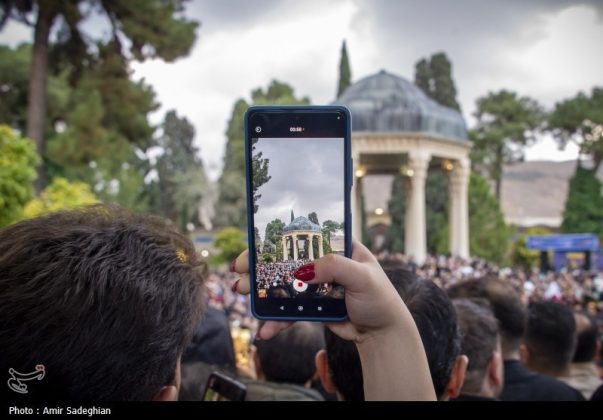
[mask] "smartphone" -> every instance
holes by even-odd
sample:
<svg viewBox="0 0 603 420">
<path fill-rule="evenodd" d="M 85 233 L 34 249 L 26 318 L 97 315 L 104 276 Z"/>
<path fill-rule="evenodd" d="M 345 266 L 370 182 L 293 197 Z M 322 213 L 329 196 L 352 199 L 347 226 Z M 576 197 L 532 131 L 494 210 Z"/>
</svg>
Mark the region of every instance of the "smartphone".
<svg viewBox="0 0 603 420">
<path fill-rule="evenodd" d="M 351 115 L 347 108 L 340 106 L 259 106 L 248 108 L 244 118 L 250 276 L 252 288 L 251 299 L 252 314 L 259 319 L 324 321 L 346 320 L 346 312 L 343 286 L 335 284 L 309 285 L 293 276 L 298 268 L 328 253 L 336 253 L 351 257 L 351 213 L 350 196 L 352 183 L 351 134 Z"/>
<path fill-rule="evenodd" d="M 218 372 L 213 372 L 208 379 L 205 390 L 203 394 L 203 401 L 244 401 L 246 396 L 246 386 L 243 384 L 229 377 Z"/>
</svg>

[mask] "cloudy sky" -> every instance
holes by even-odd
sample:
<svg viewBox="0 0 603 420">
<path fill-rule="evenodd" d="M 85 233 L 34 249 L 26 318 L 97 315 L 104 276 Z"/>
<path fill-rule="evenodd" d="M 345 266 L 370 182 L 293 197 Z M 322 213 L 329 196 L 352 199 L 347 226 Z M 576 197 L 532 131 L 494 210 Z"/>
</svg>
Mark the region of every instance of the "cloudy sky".
<svg viewBox="0 0 603 420">
<path fill-rule="evenodd" d="M 344 217 L 343 182 L 344 167 L 343 162 L 343 138 L 260 138 L 256 144 L 255 153 L 263 153 L 262 157 L 269 160 L 268 173 L 272 178 L 258 189 L 261 196 L 257 203 L 259 207 L 255 217 L 255 224 L 258 228 L 261 238 L 264 239 L 266 224 L 278 218 L 286 224 L 290 222 L 291 209 L 296 217 L 302 216 L 306 217 L 312 212 L 316 212 L 321 224 L 326 220 L 332 220 L 341 223 Z"/>
<path fill-rule="evenodd" d="M 193 123 L 197 131 L 197 142 L 209 173 L 215 180 L 221 168 L 225 141 L 224 131 L 234 103 L 240 97 L 249 99 L 250 90 L 266 85 L 274 78 L 290 83 L 299 95 L 308 95 L 317 105 L 333 101 L 337 83 L 339 54 L 342 40 L 347 39 L 353 81 L 384 69 L 412 80 L 416 61 L 435 52 L 445 51 L 453 63 L 453 70 L 463 114 L 471 127 L 475 100 L 490 91 L 506 88 L 535 98 L 549 109 L 558 101 L 603 84 L 603 55 L 600 50 L 603 37 L 603 0 L 459 0 L 455 1 L 371 0 L 194 0 L 188 6 L 187 15 L 202 22 L 191 55 L 170 65 L 156 60 L 134 65 L 134 78 L 143 78 L 155 88 L 163 107 L 153 115 L 153 122 L 160 122 L 166 110 L 175 109 Z M 575 146 L 560 153 L 551 139 L 544 139 L 526 152 L 528 159 L 574 159 L 577 155 Z M 31 33 L 23 27 L 10 23 L 0 35 L 0 43 L 31 39 Z M 86 24 L 90 31 L 106 31 L 97 20 Z"/>
</svg>

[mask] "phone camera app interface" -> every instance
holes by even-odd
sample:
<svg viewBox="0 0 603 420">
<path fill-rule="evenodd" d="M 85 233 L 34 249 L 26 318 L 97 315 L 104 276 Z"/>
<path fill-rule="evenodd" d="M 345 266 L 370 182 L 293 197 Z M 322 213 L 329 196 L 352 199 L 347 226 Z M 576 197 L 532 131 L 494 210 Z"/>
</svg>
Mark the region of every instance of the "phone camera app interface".
<svg viewBox="0 0 603 420">
<path fill-rule="evenodd" d="M 252 138 L 252 177 L 256 256 L 255 276 L 257 297 L 261 299 L 282 298 L 302 299 L 307 298 L 331 298 L 342 299 L 344 295 L 342 286 L 330 284 L 315 285 L 306 283 L 303 279 L 299 268 L 328 253 L 344 254 L 345 249 L 344 232 L 344 138 Z"/>
</svg>

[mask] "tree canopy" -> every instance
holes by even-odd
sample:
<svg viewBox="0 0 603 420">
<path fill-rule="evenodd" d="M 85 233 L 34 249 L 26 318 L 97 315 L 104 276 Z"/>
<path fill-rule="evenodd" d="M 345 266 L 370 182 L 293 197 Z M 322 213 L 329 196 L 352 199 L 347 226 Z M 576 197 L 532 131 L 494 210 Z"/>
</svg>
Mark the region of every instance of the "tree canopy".
<svg viewBox="0 0 603 420">
<path fill-rule="evenodd" d="M 440 104 L 457 110 L 461 110 L 456 98 L 457 92 L 454 81 L 452 77 L 452 65 L 445 53 L 440 52 L 432 55 L 430 59 L 423 58 L 415 64 L 415 84 L 428 96 Z"/>
<path fill-rule="evenodd" d="M 475 115 L 477 119 L 476 127 L 469 133 L 474 145 L 472 152 L 472 161 L 475 167 L 483 166 L 486 170 L 490 179 L 495 182 L 495 196 L 500 199 L 503 166 L 523 159 L 523 147 L 533 141 L 535 131 L 543 122 L 544 114 L 540 105 L 534 100 L 527 97 L 520 97 L 514 92 L 502 90 L 498 92 L 491 92 L 486 96 L 478 99 Z"/>
<path fill-rule="evenodd" d="M 194 42 L 197 22 L 187 20 L 182 13 L 185 0 L 116 0 L 112 1 L 78 0 L 73 1 L 7 0 L 0 3 L 0 31 L 11 18 L 34 28 L 34 40 L 31 52 L 30 72 L 28 76 L 26 132 L 36 142 L 39 154 L 46 159 L 47 102 L 49 73 L 58 67 L 68 72 L 72 82 L 85 72 L 87 65 L 108 57 L 114 63 L 121 63 L 122 71 L 126 70 L 125 63 L 132 59 L 141 61 L 150 58 L 160 58 L 169 62 L 187 54 Z M 86 32 L 85 20 L 92 14 L 103 14 L 109 23 L 110 39 L 96 39 Z M 38 173 L 38 191 L 43 187 L 46 174 L 45 159 Z M 84 97 L 90 106 L 98 108 L 99 97 Z M 99 113 L 92 114 L 94 123 L 104 122 Z M 56 37 L 50 37 L 56 22 L 59 26 Z M 100 136 L 104 126 L 100 126 L 92 135 Z M 54 58 L 49 66 L 50 54 Z M 119 84 L 112 87 L 119 89 Z"/>
<path fill-rule="evenodd" d="M 595 172 L 603 160 L 603 87 L 594 87 L 590 96 L 580 92 L 573 98 L 556 103 L 555 107 L 548 119 L 548 127 L 562 148 L 570 141 L 574 141 L 580 148 L 580 153 L 590 156 L 593 161 Z"/>
<path fill-rule="evenodd" d="M 603 238 L 603 185 L 597 178 L 593 169 L 588 169 L 578 166 L 575 173 L 569 181 L 569 190 L 563 214 L 563 221 L 561 227 L 561 232 L 572 233 L 594 233 Z"/>
<path fill-rule="evenodd" d="M 235 226 L 241 228 L 246 227 L 246 205 L 244 147 L 243 118 L 245 112 L 250 105 L 309 105 L 310 101 L 308 97 L 297 98 L 292 87 L 285 83 L 273 80 L 266 89 L 258 88 L 251 92 L 251 104 L 241 98 L 235 103 L 226 131 L 227 140 L 222 173 L 218 181 L 219 193 L 218 201 L 216 205 L 218 210 L 214 219 L 215 226 Z M 266 167 L 266 177 L 268 176 Z"/>
</svg>

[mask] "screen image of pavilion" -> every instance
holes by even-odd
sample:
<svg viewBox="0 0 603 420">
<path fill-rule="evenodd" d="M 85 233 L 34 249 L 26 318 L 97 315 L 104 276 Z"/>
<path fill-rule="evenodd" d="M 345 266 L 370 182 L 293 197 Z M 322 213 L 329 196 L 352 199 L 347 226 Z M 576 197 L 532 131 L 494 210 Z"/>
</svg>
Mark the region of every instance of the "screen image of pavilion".
<svg viewBox="0 0 603 420">
<path fill-rule="evenodd" d="M 252 163 L 253 213 L 256 253 L 255 280 L 257 297 L 261 299 L 280 298 L 344 298 L 342 286 L 328 284 L 310 285 L 294 277 L 294 272 L 300 267 L 328 253 L 344 254 L 344 231 L 343 227 L 345 210 L 344 197 L 344 138 L 252 138 Z"/>
</svg>

